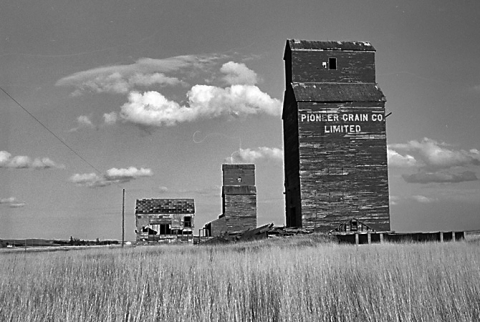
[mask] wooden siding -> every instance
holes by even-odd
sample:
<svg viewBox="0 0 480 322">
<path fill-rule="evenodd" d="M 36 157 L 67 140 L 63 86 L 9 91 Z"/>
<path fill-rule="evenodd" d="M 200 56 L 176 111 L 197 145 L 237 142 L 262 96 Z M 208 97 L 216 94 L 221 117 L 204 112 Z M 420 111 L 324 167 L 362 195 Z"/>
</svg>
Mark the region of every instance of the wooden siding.
<svg viewBox="0 0 480 322">
<path fill-rule="evenodd" d="M 384 113 L 383 102 L 323 103 L 300 102 L 298 112 L 300 178 L 302 211 L 302 227 L 327 231 L 333 229 L 343 222 L 355 218 L 378 230 L 389 230 L 389 210 L 388 177 Z M 332 133 L 332 129 L 342 129 L 347 131 Z"/>
<path fill-rule="evenodd" d="M 156 237 L 157 242 L 159 238 L 166 237 L 175 237 L 187 234 L 193 234 L 194 230 L 194 215 L 190 213 L 186 214 L 170 214 L 161 213 L 157 214 L 136 214 L 136 238 L 137 242 L 150 240 L 150 237 Z M 170 234 L 162 234 L 161 232 L 160 225 L 166 225 L 172 233 Z M 185 217 L 191 218 L 187 227 L 185 223 Z M 149 234 L 149 228 L 157 233 L 153 235 Z"/>
<path fill-rule="evenodd" d="M 211 228 L 210 226 L 211 231 L 210 232 L 212 237 L 215 237 L 220 236 L 226 233 L 227 231 L 226 220 L 224 216 L 222 216 L 217 219 L 211 222 Z"/>
<path fill-rule="evenodd" d="M 347 83 L 375 83 L 375 67 L 374 52 L 353 52 L 331 51 L 292 51 L 292 63 L 291 82 L 324 82 Z M 330 57 L 337 59 L 337 70 L 330 70 L 322 66 L 322 62 L 327 62 Z"/>
<path fill-rule="evenodd" d="M 243 185 L 241 186 L 250 185 L 255 185 L 255 166 L 252 164 L 222 164 L 223 178 L 223 186 L 236 185 Z"/>
<path fill-rule="evenodd" d="M 252 229 L 256 228 L 257 224 L 256 207 L 256 194 L 236 194 L 232 195 L 226 194 L 224 197 L 224 204 L 226 224 L 227 229 L 229 232 L 242 231 L 240 230 Z"/>
</svg>

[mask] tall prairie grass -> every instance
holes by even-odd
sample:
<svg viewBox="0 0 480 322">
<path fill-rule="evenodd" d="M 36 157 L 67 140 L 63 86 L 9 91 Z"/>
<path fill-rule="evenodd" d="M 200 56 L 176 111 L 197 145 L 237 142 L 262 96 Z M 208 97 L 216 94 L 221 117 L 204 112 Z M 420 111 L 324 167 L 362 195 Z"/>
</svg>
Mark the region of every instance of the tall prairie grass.
<svg viewBox="0 0 480 322">
<path fill-rule="evenodd" d="M 303 242 L 264 243 L 258 242 L 245 244 L 218 246 L 167 246 L 120 249 L 83 250 L 58 253 L 24 253 L 0 254 L 0 321 L 234 321 L 480 321 L 480 250 L 475 243 L 384 244 L 359 246 L 311 243 L 304 238 Z"/>
</svg>

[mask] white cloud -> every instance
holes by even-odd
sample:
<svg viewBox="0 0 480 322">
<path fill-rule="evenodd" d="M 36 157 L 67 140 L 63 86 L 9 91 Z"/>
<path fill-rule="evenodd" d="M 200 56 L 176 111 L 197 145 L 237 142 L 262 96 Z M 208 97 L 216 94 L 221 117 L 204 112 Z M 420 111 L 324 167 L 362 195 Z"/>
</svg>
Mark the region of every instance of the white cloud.
<svg viewBox="0 0 480 322">
<path fill-rule="evenodd" d="M 402 176 L 405 181 L 409 183 L 454 183 L 472 181 L 478 180 L 477 176 L 474 171 L 470 171 L 471 167 L 480 165 L 480 152 L 476 149 L 465 150 L 461 149 L 456 149 L 445 143 L 441 143 L 432 139 L 425 138 L 421 141 L 413 140 L 405 144 L 392 144 L 388 146 L 388 153 L 389 165 L 395 166 L 412 167 L 417 167 L 419 172 L 412 174 L 403 174 Z M 402 151 L 402 154 L 397 151 Z"/>
<path fill-rule="evenodd" d="M 77 121 L 79 124 L 80 125 L 87 127 L 94 127 L 93 123 L 91 121 L 88 116 L 82 116 L 84 115 L 77 117 Z"/>
<path fill-rule="evenodd" d="M 406 182 L 411 183 L 424 183 L 422 184 L 431 183 L 456 183 L 461 182 L 474 181 L 478 180 L 476 174 L 472 171 L 466 171 L 459 173 L 451 173 L 443 171 L 431 172 L 424 171 L 420 171 L 417 173 L 408 175 L 403 173 L 402 177 Z"/>
<path fill-rule="evenodd" d="M 31 166 L 32 168 L 36 169 L 40 169 L 59 168 L 64 168 L 64 166 L 62 165 L 57 164 L 53 161 L 51 159 L 44 157 L 46 158 L 36 158 L 32 161 Z"/>
<path fill-rule="evenodd" d="M 27 156 L 14 156 L 10 161 L 8 166 L 9 168 L 22 169 L 26 169 L 30 167 L 31 167 L 32 162 L 30 158 Z"/>
<path fill-rule="evenodd" d="M 56 86 L 66 86 L 76 88 L 73 95 L 79 95 L 87 91 L 99 93 L 105 92 L 125 94 L 139 86 L 146 87 L 154 85 L 164 86 L 187 85 L 185 82 L 176 77 L 165 75 L 174 72 L 180 73 L 187 70 L 191 73 L 197 70 L 207 69 L 216 61 L 225 56 L 213 55 L 205 55 L 201 56 L 189 55 L 184 55 L 161 59 L 142 58 L 131 64 L 106 66 L 92 69 L 72 74 L 57 81 Z"/>
<path fill-rule="evenodd" d="M 105 113 L 103 116 L 105 124 L 110 125 L 112 125 L 116 123 L 118 119 L 118 114 L 114 111 L 110 113 Z"/>
<path fill-rule="evenodd" d="M 5 205 L 11 208 L 17 208 L 24 207 L 26 204 L 23 202 L 17 201 L 15 197 L 8 197 L 10 198 L 6 198 L 0 199 L 0 205 Z"/>
<path fill-rule="evenodd" d="M 128 168 L 119 168 L 121 169 L 114 168 L 107 170 L 104 176 L 107 180 L 112 181 L 127 182 L 140 177 L 148 177 L 153 175 L 151 169 L 147 169 L 143 168 L 138 169 L 134 167 L 130 167 Z"/>
<path fill-rule="evenodd" d="M 412 199 L 420 203 L 431 203 L 436 201 L 437 199 L 429 197 L 428 197 L 421 195 L 416 195 L 412 196 Z"/>
<path fill-rule="evenodd" d="M 69 181 L 80 186 L 93 187 L 103 187 L 118 183 L 125 183 L 143 177 L 148 177 L 153 176 L 153 172 L 149 169 L 143 168 L 138 169 L 134 167 L 127 168 L 112 168 L 106 171 L 106 173 L 100 176 L 95 173 L 73 174 L 69 179 Z"/>
<path fill-rule="evenodd" d="M 16 156 L 12 157 L 10 153 L 6 151 L 0 151 L 0 168 L 25 169 L 38 169 L 38 170 L 55 168 L 59 169 L 63 169 L 65 165 L 58 164 L 50 159 L 46 157 L 42 158 L 36 158 L 32 160 L 29 156 Z"/>
<path fill-rule="evenodd" d="M 69 132 L 74 132 L 80 130 L 78 129 L 87 128 L 95 128 L 95 126 L 92 122 L 88 116 L 82 115 L 78 117 L 77 118 L 77 127 L 70 129 Z"/>
<path fill-rule="evenodd" d="M 143 93 L 135 92 L 130 93 L 128 102 L 121 107 L 121 117 L 127 121 L 141 125 L 148 126 L 172 126 L 178 123 L 189 122 L 195 121 L 201 119 L 209 119 L 222 116 L 239 117 L 248 115 L 261 113 L 280 116 L 281 106 L 281 102 L 262 92 L 258 87 L 250 85 L 232 85 L 231 87 L 223 88 L 205 85 L 194 85 L 187 94 L 188 102 L 187 106 L 182 106 L 176 102 L 169 100 L 160 93 L 152 91 Z"/>
<path fill-rule="evenodd" d="M 241 63 L 236 63 L 231 61 L 222 65 L 220 71 L 225 74 L 224 79 L 228 84 L 235 85 L 239 84 L 246 85 L 253 85 L 257 83 L 257 74 L 252 70 L 248 68 L 245 64 Z"/>
<path fill-rule="evenodd" d="M 480 165 L 480 154 L 478 150 L 474 149 L 467 151 L 462 149 L 458 150 L 451 149 L 447 144 L 438 142 L 429 138 L 425 138 L 421 141 L 412 140 L 406 144 L 393 144 L 389 146 L 394 149 L 410 151 L 417 154 L 419 159 L 423 162 L 426 168 L 431 169 L 446 169 L 458 166 L 475 165 Z"/>
<path fill-rule="evenodd" d="M 412 167 L 417 165 L 417 162 L 414 157 L 408 154 L 404 155 L 402 155 L 396 151 L 389 148 L 387 148 L 388 165 L 390 166 L 403 167 Z"/>
<path fill-rule="evenodd" d="M 260 160 L 278 162 L 283 162 L 283 150 L 278 148 L 260 147 L 256 149 L 248 149 L 250 148 L 244 149 L 240 148 L 239 150 L 234 152 L 230 157 L 226 158 L 226 162 L 235 163 L 253 163 Z"/>
</svg>

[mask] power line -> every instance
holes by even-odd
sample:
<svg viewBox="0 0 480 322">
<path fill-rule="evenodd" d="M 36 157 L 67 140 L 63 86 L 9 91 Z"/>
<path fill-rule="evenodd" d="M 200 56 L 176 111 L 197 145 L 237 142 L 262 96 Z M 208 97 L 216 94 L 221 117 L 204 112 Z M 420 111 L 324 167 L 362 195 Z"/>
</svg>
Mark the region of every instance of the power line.
<svg viewBox="0 0 480 322">
<path fill-rule="evenodd" d="M 102 172 L 89 162 L 71 147 L 63 140 L 52 131 L 44 124 L 30 112 L 5 90 L 1 87 L 0 88 L 1 92 L 2 91 L 13 101 L 29 115 L 44 128 L 66 147 L 78 157 L 82 160 L 92 168 L 98 173 Z"/>
</svg>

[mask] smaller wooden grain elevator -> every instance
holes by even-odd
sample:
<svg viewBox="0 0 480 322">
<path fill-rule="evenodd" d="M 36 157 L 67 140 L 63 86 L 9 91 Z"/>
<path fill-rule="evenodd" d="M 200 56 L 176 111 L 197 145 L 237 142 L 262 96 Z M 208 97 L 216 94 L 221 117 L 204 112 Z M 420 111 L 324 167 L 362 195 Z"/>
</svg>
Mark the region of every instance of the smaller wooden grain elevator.
<svg viewBox="0 0 480 322">
<path fill-rule="evenodd" d="M 290 227 L 299 227 L 325 231 L 334 230 L 351 220 L 357 220 L 377 231 L 390 231 L 386 132 L 385 115 L 385 97 L 376 83 L 375 72 L 375 49 L 369 42 L 312 41 L 287 39 L 284 56 L 286 79 L 286 86 L 283 109 L 284 145 L 286 224 Z"/>
<path fill-rule="evenodd" d="M 215 220 L 206 224 L 204 228 L 206 232 L 206 236 L 219 236 L 225 233 L 243 231 L 249 229 L 255 229 L 257 225 L 257 193 L 255 183 L 255 164 L 222 164 L 223 177 L 222 194 L 222 214 Z"/>
</svg>

